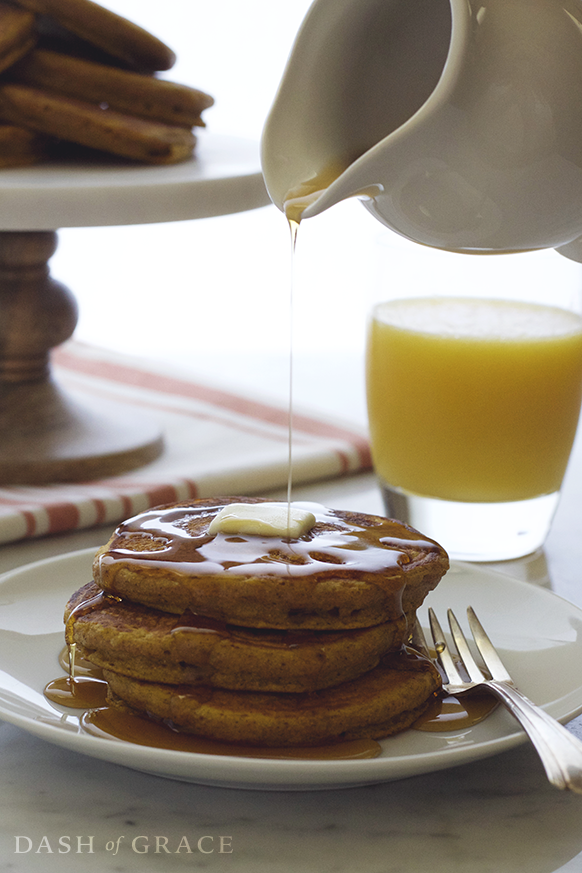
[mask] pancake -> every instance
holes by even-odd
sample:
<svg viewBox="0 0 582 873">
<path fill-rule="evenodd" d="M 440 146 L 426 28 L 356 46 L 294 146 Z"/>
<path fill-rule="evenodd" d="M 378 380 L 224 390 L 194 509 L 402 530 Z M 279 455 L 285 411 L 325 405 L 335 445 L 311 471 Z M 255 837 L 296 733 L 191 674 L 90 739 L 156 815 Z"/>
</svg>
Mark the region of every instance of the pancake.
<svg viewBox="0 0 582 873">
<path fill-rule="evenodd" d="M 25 10 L 17 8 L 10 4 L 0 2 L 0 73 L 8 68 L 34 47 L 37 41 L 37 36 L 35 28 L 35 15 Z"/>
<path fill-rule="evenodd" d="M 384 654 L 401 647 L 407 636 L 409 626 L 405 617 L 369 628 L 341 632 L 325 631 L 283 631 L 246 629 L 187 613 L 179 617 L 125 601 L 97 596 L 100 590 L 90 582 L 74 594 L 67 605 L 65 616 L 66 623 L 75 607 L 79 611 L 67 628 L 68 641 L 76 643 L 77 653 L 97 666 L 135 678 L 170 684 L 204 683 L 215 687 L 238 690 L 293 693 L 318 690 L 350 680 L 375 667 Z M 90 602 L 85 612 L 83 604 Z"/>
<path fill-rule="evenodd" d="M 243 627 L 279 629 L 308 628 L 318 630 L 339 630 L 377 625 L 414 612 L 448 569 L 448 557 L 440 545 L 400 522 L 372 515 L 327 509 L 317 504 L 302 504 L 316 515 L 316 525 L 305 535 L 295 539 L 254 536 L 210 535 L 207 527 L 223 506 L 233 503 L 261 503 L 263 498 L 208 498 L 159 508 L 141 514 L 119 526 L 105 546 L 96 554 L 93 579 L 104 592 L 165 612 L 183 614 L 186 610 Z"/>
<path fill-rule="evenodd" d="M 14 124 L 54 137 L 138 161 L 154 164 L 170 164 L 185 160 L 192 155 L 196 140 L 191 131 L 182 127 L 172 126 L 127 115 L 82 101 L 19 84 L 6 84 L 0 87 L 0 117 L 3 121 Z"/>
<path fill-rule="evenodd" d="M 77 58 L 59 52 L 37 49 L 28 53 L 10 72 L 9 80 L 97 104 L 105 103 L 113 110 L 174 125 L 187 127 L 202 126 L 201 113 L 214 104 L 213 98 L 199 90 L 163 79 L 116 68 L 105 64 Z"/>
<path fill-rule="evenodd" d="M 46 158 L 48 154 L 48 145 L 46 137 L 35 132 L 17 126 L 0 123 L 0 168 L 28 166 L 38 163 Z"/>
<path fill-rule="evenodd" d="M 106 64 L 120 68 L 135 70 L 135 66 L 112 56 L 96 46 L 82 39 L 63 27 L 55 20 L 43 15 L 38 15 L 36 25 L 38 36 L 37 47 L 66 54 L 71 56 Z"/>
<path fill-rule="evenodd" d="M 107 670 L 103 673 L 109 684 L 110 702 L 166 722 L 177 729 L 211 739 L 257 746 L 316 745 L 334 741 L 364 738 L 379 739 L 404 730 L 418 719 L 440 686 L 440 677 L 432 663 L 407 650 L 384 657 L 381 664 L 357 679 L 321 691 L 303 694 L 270 694 L 212 689 L 207 686 L 186 685 L 174 686 L 138 680 Z"/>
<path fill-rule="evenodd" d="M 132 22 L 90 0 L 15 0 L 19 6 L 32 12 L 48 16 L 72 33 L 108 54 L 138 69 L 146 71 L 159 71 L 171 69 L 176 59 L 172 50 L 156 37 Z"/>
</svg>

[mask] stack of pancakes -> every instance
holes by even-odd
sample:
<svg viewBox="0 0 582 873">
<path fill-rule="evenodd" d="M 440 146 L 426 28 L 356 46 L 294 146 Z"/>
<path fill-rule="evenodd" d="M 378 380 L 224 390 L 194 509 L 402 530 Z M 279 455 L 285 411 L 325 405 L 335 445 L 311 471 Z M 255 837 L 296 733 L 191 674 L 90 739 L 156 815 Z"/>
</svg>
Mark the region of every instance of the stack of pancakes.
<svg viewBox="0 0 582 873">
<path fill-rule="evenodd" d="M 201 113 L 213 104 L 213 99 L 201 91 L 157 77 L 155 73 L 171 69 L 176 59 L 173 51 L 161 41 L 137 25 L 89 0 L 0 0 L 0 166 L 20 166 L 34 163 L 58 153 L 63 143 L 74 144 L 87 153 L 104 152 L 147 163 L 168 164 L 185 160 L 193 154 L 196 141 L 191 128 L 204 125 Z"/>
<path fill-rule="evenodd" d="M 438 544 L 399 522 L 374 516 L 330 510 L 316 504 L 306 505 L 316 518 L 315 527 L 296 539 L 261 535 L 209 534 L 209 524 L 222 508 L 232 503 L 262 503 L 260 498 L 216 498 L 152 509 L 122 524 L 95 557 L 93 581 L 74 594 L 65 609 L 66 637 L 82 656 L 103 669 L 111 704 L 166 722 L 174 728 L 216 740 L 264 746 L 315 745 L 342 739 L 382 738 L 412 725 L 441 684 L 434 665 L 404 647 L 416 610 L 448 569 L 448 556 Z"/>
</svg>

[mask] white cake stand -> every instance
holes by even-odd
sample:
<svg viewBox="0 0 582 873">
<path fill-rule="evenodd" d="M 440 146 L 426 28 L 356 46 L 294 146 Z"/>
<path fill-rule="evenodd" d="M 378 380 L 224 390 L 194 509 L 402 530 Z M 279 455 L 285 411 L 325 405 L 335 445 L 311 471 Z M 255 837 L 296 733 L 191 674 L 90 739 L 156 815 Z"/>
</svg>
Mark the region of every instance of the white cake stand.
<svg viewBox="0 0 582 873">
<path fill-rule="evenodd" d="M 64 227 L 106 226 L 187 220 L 233 213 L 261 207 L 269 202 L 262 178 L 257 144 L 201 132 L 195 159 L 168 167 L 137 166 L 106 159 L 101 164 L 57 163 L 22 169 L 0 170 L 0 485 L 85 480 L 115 475 L 153 460 L 163 449 L 163 439 L 156 424 L 136 417 L 122 406 L 62 390 L 50 371 L 50 350 L 71 337 L 77 322 L 77 305 L 71 292 L 49 275 L 48 262 L 57 247 L 57 230 Z"/>
</svg>

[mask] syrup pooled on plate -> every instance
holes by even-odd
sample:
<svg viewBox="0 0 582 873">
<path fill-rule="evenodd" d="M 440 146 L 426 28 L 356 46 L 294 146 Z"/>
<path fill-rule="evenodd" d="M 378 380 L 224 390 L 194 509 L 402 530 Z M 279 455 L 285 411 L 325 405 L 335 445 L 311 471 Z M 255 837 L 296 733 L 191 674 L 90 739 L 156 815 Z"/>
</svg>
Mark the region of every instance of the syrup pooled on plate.
<svg viewBox="0 0 582 873">
<path fill-rule="evenodd" d="M 106 703 L 107 689 L 107 684 L 105 680 L 90 676 L 67 676 L 60 677 L 48 683 L 44 690 L 45 696 L 52 702 L 68 708 L 79 709 L 85 709 L 102 706 Z"/>
<path fill-rule="evenodd" d="M 416 730 L 427 732 L 444 732 L 462 730 L 472 727 L 487 718 L 500 703 L 493 695 L 486 692 L 473 691 L 460 697 L 454 697 L 441 690 L 433 699 L 426 710 L 412 727 Z"/>
<path fill-rule="evenodd" d="M 377 757 L 382 749 L 377 741 L 364 739 L 340 742 L 310 747 L 280 747 L 250 746 L 241 744 L 221 742 L 175 730 L 162 722 L 108 706 L 90 710 L 81 717 L 81 724 L 88 733 L 100 737 L 111 737 L 128 742 L 170 750 L 202 754 L 258 758 L 325 760 L 352 760 Z"/>
<path fill-rule="evenodd" d="M 67 670 L 66 675 L 54 679 L 45 686 L 44 695 L 52 702 L 69 708 L 80 709 L 85 709 L 102 705 L 106 702 L 107 684 L 102 675 L 102 671 L 84 659 L 77 659 L 81 662 L 77 665 L 76 644 L 71 642 L 60 654 L 59 661 Z"/>
</svg>

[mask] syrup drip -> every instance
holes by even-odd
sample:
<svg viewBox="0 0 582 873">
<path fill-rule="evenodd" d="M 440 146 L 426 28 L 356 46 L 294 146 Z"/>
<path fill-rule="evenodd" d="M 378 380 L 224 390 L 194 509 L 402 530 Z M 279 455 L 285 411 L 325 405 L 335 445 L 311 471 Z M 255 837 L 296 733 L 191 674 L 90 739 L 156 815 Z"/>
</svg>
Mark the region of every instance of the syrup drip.
<svg viewBox="0 0 582 873">
<path fill-rule="evenodd" d="M 68 666 L 67 675 L 57 678 L 46 685 L 44 691 L 45 696 L 52 702 L 69 708 L 84 709 L 102 706 L 106 701 L 107 683 L 102 677 L 98 668 L 89 669 L 89 663 L 82 658 L 84 675 L 77 675 L 76 643 L 73 642 L 66 647 Z M 62 652 L 59 661 L 63 657 Z M 84 602 L 81 606 L 86 606 Z"/>
<path fill-rule="evenodd" d="M 88 660 L 82 657 L 76 651 L 74 658 L 74 666 L 71 670 L 70 657 L 70 647 L 65 645 L 59 654 L 59 664 L 64 671 L 73 675 L 90 675 L 96 678 L 102 678 L 102 673 L 101 669 Z"/>
<path fill-rule="evenodd" d="M 83 600 L 72 609 L 68 617 L 65 628 L 65 640 L 68 645 L 73 644 L 73 626 L 76 620 L 106 602 L 108 598 L 112 600 L 118 600 L 101 591 L 93 597 Z M 69 660 L 72 656 L 72 664 L 70 659 L 71 671 L 74 674 L 75 649 L 69 649 Z"/>
<path fill-rule="evenodd" d="M 83 658 L 77 658 L 76 645 L 73 639 L 73 626 L 77 618 L 88 613 L 102 604 L 107 600 L 107 596 L 100 591 L 99 594 L 81 601 L 70 613 L 66 623 L 65 632 L 66 648 L 59 654 L 59 663 L 67 670 L 67 675 L 54 679 L 45 686 L 44 695 L 52 702 L 72 709 L 85 709 L 102 706 L 106 703 L 107 683 L 102 677 L 102 671 Z M 78 675 L 80 670 L 82 675 Z"/>
</svg>

